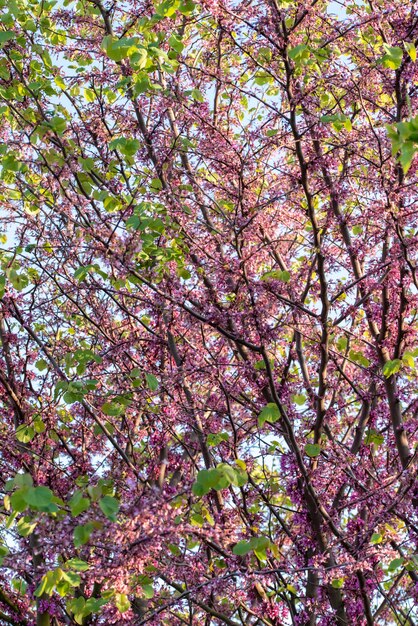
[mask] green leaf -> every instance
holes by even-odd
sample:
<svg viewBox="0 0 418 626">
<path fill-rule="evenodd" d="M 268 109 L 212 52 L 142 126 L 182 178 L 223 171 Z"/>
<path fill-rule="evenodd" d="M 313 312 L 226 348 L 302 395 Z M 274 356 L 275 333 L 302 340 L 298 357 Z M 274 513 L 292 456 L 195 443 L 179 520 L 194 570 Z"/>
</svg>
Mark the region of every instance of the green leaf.
<svg viewBox="0 0 418 626">
<path fill-rule="evenodd" d="M 80 575 L 74 572 L 67 572 L 63 570 L 62 571 L 62 577 L 65 581 L 69 583 L 71 587 L 75 587 L 79 586 L 81 582 L 81 578 Z"/>
<path fill-rule="evenodd" d="M 205 485 L 201 482 L 197 482 L 197 481 L 193 484 L 192 488 L 192 492 L 195 496 L 200 497 L 207 494 L 210 490 L 205 487 Z"/>
<path fill-rule="evenodd" d="M 261 561 L 266 561 L 267 557 L 267 550 L 270 546 L 270 542 L 268 538 L 263 537 L 253 540 L 253 550 L 256 557 Z"/>
<path fill-rule="evenodd" d="M 314 458 L 315 457 L 319 456 L 321 452 L 321 446 L 318 444 L 306 444 L 304 449 L 306 454 L 310 457 Z"/>
<path fill-rule="evenodd" d="M 127 228 L 131 228 L 135 230 L 140 230 L 141 228 L 142 222 L 141 218 L 137 215 L 132 215 L 126 220 L 126 224 Z"/>
<path fill-rule="evenodd" d="M 194 526 L 202 527 L 204 525 L 205 521 L 203 517 L 203 516 L 198 513 L 192 513 L 190 519 L 191 524 Z"/>
<path fill-rule="evenodd" d="M 102 496 L 103 492 L 102 486 L 99 480 L 99 484 L 95 485 L 91 485 L 87 488 L 90 498 L 95 502 L 97 502 L 100 498 Z"/>
<path fill-rule="evenodd" d="M 363 366 L 363 367 L 367 367 L 370 365 L 370 361 L 364 356 L 362 352 L 357 351 L 353 350 L 349 350 L 349 358 L 356 363 Z"/>
<path fill-rule="evenodd" d="M 99 504 L 100 508 L 104 514 L 107 518 L 114 522 L 117 520 L 116 516 L 119 510 L 120 505 L 118 500 L 111 496 L 106 495 L 100 499 Z"/>
<path fill-rule="evenodd" d="M 55 586 L 61 579 L 62 575 L 62 571 L 60 568 L 56 568 L 55 570 L 49 571 L 42 577 L 41 582 L 38 587 L 33 594 L 37 597 L 40 597 L 44 595 L 52 595 Z"/>
<path fill-rule="evenodd" d="M 309 60 L 310 54 L 309 47 L 304 44 L 300 44 L 288 50 L 288 55 L 290 59 L 291 59 L 298 65 L 302 64 Z"/>
<path fill-rule="evenodd" d="M 0 44 L 2 44 L 6 43 L 6 42 L 16 38 L 16 33 L 13 31 L 0 31 Z"/>
<path fill-rule="evenodd" d="M 2 565 L 4 560 L 9 553 L 9 548 L 8 550 L 7 546 L 3 545 L 0 544 L 0 566 Z M 13 585 L 13 582 L 12 583 Z"/>
<path fill-rule="evenodd" d="M 78 490 L 74 494 L 70 499 L 69 504 L 72 516 L 75 517 L 79 515 L 85 511 L 90 507 L 90 500 L 82 496 L 82 491 Z"/>
<path fill-rule="evenodd" d="M 90 598 L 86 601 L 84 609 L 84 614 L 87 615 L 93 613 L 97 613 L 102 606 L 105 605 L 114 594 L 113 590 L 106 590 L 102 592 L 102 597 L 98 598 Z M 108 592 L 110 596 L 105 597 Z"/>
<path fill-rule="evenodd" d="M 187 280 L 191 278 L 191 274 L 186 268 L 182 267 L 178 267 L 177 270 L 177 275 L 185 280 Z"/>
<path fill-rule="evenodd" d="M 27 275 L 20 273 L 16 272 L 16 270 L 12 269 L 9 273 L 9 279 L 13 286 L 17 291 L 21 291 L 27 287 L 29 283 L 29 279 Z"/>
<path fill-rule="evenodd" d="M 67 610 L 73 613 L 75 620 L 77 624 L 82 625 L 84 620 L 83 618 L 89 615 L 92 612 L 88 610 L 86 612 L 86 602 L 84 597 L 80 596 L 72 599 L 67 602 Z"/>
<path fill-rule="evenodd" d="M 48 487 L 42 486 L 28 488 L 26 492 L 25 497 L 27 504 L 33 508 L 41 508 L 47 506 L 52 503 L 54 495 L 52 491 Z"/>
<path fill-rule="evenodd" d="M 113 35 L 107 35 L 102 42 L 102 48 L 108 57 L 115 62 L 119 62 L 136 52 L 137 50 L 138 38 L 125 38 L 123 37 L 119 39 L 112 36 Z"/>
<path fill-rule="evenodd" d="M 254 84 L 262 86 L 268 84 L 272 84 L 274 83 L 274 79 L 270 72 L 259 70 L 255 73 L 254 80 Z"/>
<path fill-rule="evenodd" d="M 157 378 L 152 374 L 145 374 L 145 376 L 147 383 L 148 387 L 153 391 L 154 391 L 158 388 L 159 384 L 159 382 Z"/>
<path fill-rule="evenodd" d="M 131 64 L 136 70 L 141 70 L 146 68 L 148 60 L 148 52 L 146 48 L 142 47 L 137 47 L 129 51 L 129 53 Z M 133 53 L 132 50 L 136 50 Z"/>
<path fill-rule="evenodd" d="M 417 150 L 415 143 L 411 141 L 405 141 L 400 148 L 400 152 L 399 161 L 402 166 L 402 168 L 405 175 L 407 173 L 411 165 L 413 159 Z"/>
<path fill-rule="evenodd" d="M 351 121 L 349 117 L 343 114 L 329 114 L 321 117 L 320 120 L 325 123 L 332 123 L 333 128 L 338 132 L 339 132 L 345 128 L 348 132 L 352 129 L 352 125 Z"/>
<path fill-rule="evenodd" d="M 163 185 L 162 186 L 162 182 L 160 179 L 156 178 L 157 179 L 152 179 L 150 186 L 153 191 L 158 191 L 162 189 Z"/>
<path fill-rule="evenodd" d="M 391 572 L 397 569 L 403 565 L 404 563 L 404 559 L 400 557 L 393 559 L 390 563 L 388 569 L 389 572 Z"/>
<path fill-rule="evenodd" d="M 176 0 L 165 0 L 159 4 L 155 9 L 158 16 L 163 17 L 171 17 L 175 14 L 178 7 L 180 3 Z"/>
<path fill-rule="evenodd" d="M 374 444 L 377 446 L 381 445 L 384 441 L 384 436 L 376 431 L 372 429 L 369 429 L 366 434 L 365 440 L 364 441 L 365 445 L 369 445 Z"/>
<path fill-rule="evenodd" d="M 0 278 L 0 298 L 3 298 L 5 292 L 6 284 L 6 277 L 5 275 L 1 275 Z"/>
<path fill-rule="evenodd" d="M 119 593 L 115 593 L 115 605 L 118 610 L 122 613 L 126 612 L 130 609 L 131 605 L 129 600 L 126 594 Z"/>
<path fill-rule="evenodd" d="M 65 392 L 63 396 L 63 399 L 66 404 L 72 404 L 76 402 L 81 401 L 83 397 L 83 393 L 75 392 L 70 390 L 70 391 Z"/>
<path fill-rule="evenodd" d="M 29 442 L 34 438 L 35 434 L 35 430 L 32 426 L 28 426 L 24 424 L 23 424 L 19 426 L 18 427 L 16 431 L 16 436 L 17 440 L 25 444 Z"/>
<path fill-rule="evenodd" d="M 62 135 L 65 130 L 66 130 L 67 126 L 66 120 L 60 117 L 53 117 L 49 122 L 50 125 L 53 129 L 58 135 Z"/>
<path fill-rule="evenodd" d="M 382 535 L 379 533 L 374 533 L 371 537 L 370 542 L 373 546 L 374 545 L 381 543 L 383 539 Z"/>
<path fill-rule="evenodd" d="M 214 447 L 220 444 L 221 442 L 228 441 L 229 437 L 228 433 L 224 432 L 220 433 L 213 434 L 213 433 L 208 434 L 207 438 L 207 442 L 208 446 Z"/>
<path fill-rule="evenodd" d="M 73 541 L 75 547 L 79 547 L 86 544 L 89 540 L 92 533 L 94 529 L 94 525 L 92 522 L 88 522 L 88 523 L 84 525 L 80 525 L 75 528 L 73 534 Z"/>
<path fill-rule="evenodd" d="M 84 88 L 84 94 L 86 101 L 90 103 L 95 101 L 96 97 L 96 95 L 93 89 L 86 88 L 85 90 Z"/>
<path fill-rule="evenodd" d="M 113 424 L 109 421 L 105 421 L 104 425 L 105 429 L 106 432 L 112 434 L 115 432 L 115 428 Z M 93 430 L 94 434 L 97 435 L 102 435 L 104 434 L 102 426 L 98 424 L 95 424 Z"/>
<path fill-rule="evenodd" d="M 75 271 L 73 275 L 75 279 L 79 282 L 84 281 L 88 274 L 94 270 L 94 266 L 92 265 L 87 265 L 89 266 L 84 266 L 80 267 Z"/>
<path fill-rule="evenodd" d="M 415 62 L 417 58 L 417 54 L 416 47 L 413 43 L 409 42 L 404 42 L 404 45 L 405 49 L 413 62 Z"/>
<path fill-rule="evenodd" d="M 248 481 L 248 475 L 243 467 L 234 468 L 226 463 L 220 463 L 217 467 L 209 470 L 200 470 L 197 476 L 197 479 L 192 488 L 194 495 L 199 496 L 207 494 L 211 489 L 218 490 L 224 489 L 231 485 L 241 487 Z"/>
<path fill-rule="evenodd" d="M 13 154 L 8 154 L 7 156 L 2 159 L 1 164 L 4 171 L 16 172 L 19 171 L 20 167 L 20 163 Z M 12 273 L 11 272 L 13 271 L 9 272 L 9 278 Z M 15 270 L 14 273 L 16 274 Z"/>
<path fill-rule="evenodd" d="M 395 374 L 401 369 L 402 365 L 402 360 L 398 359 L 394 359 L 386 362 L 383 367 L 383 375 L 387 378 Z"/>
<path fill-rule="evenodd" d="M 67 561 L 66 561 L 65 565 L 77 571 L 83 571 L 81 572 L 87 571 L 90 567 L 90 565 L 85 561 L 77 557 L 72 558 Z"/>
<path fill-rule="evenodd" d="M 292 400 L 299 406 L 301 406 L 305 404 L 306 400 L 306 396 L 305 396 L 301 394 L 295 394 L 297 395 L 292 395 Z"/>
<path fill-rule="evenodd" d="M 228 479 L 224 473 L 216 468 L 208 470 L 202 470 L 198 472 L 197 479 L 197 484 L 203 486 L 204 490 L 204 493 L 208 493 L 211 489 L 220 490 L 226 488 L 230 483 Z"/>
<path fill-rule="evenodd" d="M 274 270 L 268 272 L 264 274 L 261 278 L 262 281 L 274 280 L 278 280 L 282 282 L 288 283 L 290 280 L 290 273 L 287 271 Z"/>
<path fill-rule="evenodd" d="M 239 541 L 234 547 L 233 550 L 233 554 L 240 556 L 243 556 L 247 554 L 253 550 L 252 545 L 250 541 L 249 541 L 241 540 L 243 541 Z"/>
<path fill-rule="evenodd" d="M 126 139 L 123 145 L 120 146 L 120 152 L 126 156 L 132 156 L 136 154 L 140 147 L 140 143 L 139 140 L 135 139 Z"/>
<path fill-rule="evenodd" d="M 182 44 L 181 40 L 174 34 L 170 36 L 169 40 L 169 44 L 176 52 L 180 53 L 183 51 L 184 47 L 183 42 Z"/>
<path fill-rule="evenodd" d="M 196 5 L 191 1 L 193 0 L 182 0 L 179 7 L 179 12 L 183 14 L 184 15 L 191 15 L 193 12 Z"/>
<path fill-rule="evenodd" d="M 228 483 L 233 485 L 238 486 L 238 478 L 237 473 L 235 469 L 229 465 L 225 463 L 217 464 L 216 470 L 225 478 Z M 215 489 L 217 487 L 215 484 Z"/>
<path fill-rule="evenodd" d="M 19 595 L 23 595 L 26 593 L 28 585 L 25 581 L 19 578 L 14 578 L 12 581 L 12 585 Z"/>
<path fill-rule="evenodd" d="M 46 425 L 45 424 L 42 420 L 38 419 L 36 419 L 35 421 L 34 419 L 33 425 L 35 432 L 39 434 L 43 433 L 46 429 Z"/>
<path fill-rule="evenodd" d="M 414 356 L 412 352 L 408 351 L 404 353 L 402 357 L 402 362 L 409 367 L 413 368 L 414 366 L 415 368 Z"/>
<path fill-rule="evenodd" d="M 204 495 L 214 488 L 219 485 L 221 474 L 215 469 L 211 469 L 209 470 L 205 469 L 198 472 L 197 479 L 192 488 L 193 494 L 200 496 Z M 225 484 L 228 486 L 228 483 Z"/>
<path fill-rule="evenodd" d="M 191 91 L 191 95 L 194 100 L 200 102 L 204 102 L 204 97 L 202 93 L 199 89 L 194 89 Z"/>
<path fill-rule="evenodd" d="M 384 43 L 383 47 L 386 53 L 380 60 L 383 65 L 388 68 L 396 70 L 402 65 L 403 52 L 402 48 L 398 47 L 391 47 Z"/>
<path fill-rule="evenodd" d="M 277 404 L 273 403 L 268 403 L 262 410 L 259 415 L 258 420 L 258 424 L 261 428 L 266 422 L 273 423 L 277 422 L 280 418 L 280 413 Z"/>
<path fill-rule="evenodd" d="M 0 62 L 0 78 L 1 78 L 7 81 L 10 80 L 10 72 L 8 67 L 8 63 L 6 59 L 1 59 Z"/>
<path fill-rule="evenodd" d="M 94 171 L 96 164 L 93 158 L 90 157 L 86 158 L 80 158 L 82 157 L 78 158 L 78 162 L 81 166 L 83 170 L 84 171 L 89 172 Z"/>
<path fill-rule="evenodd" d="M 24 487 L 19 489 L 12 494 L 10 498 L 10 503 L 12 508 L 15 513 L 20 513 L 26 510 L 28 506 L 25 496 L 28 489 L 28 487 Z"/>
<path fill-rule="evenodd" d="M 35 529 L 37 525 L 37 523 L 32 521 L 32 519 L 28 517 L 24 517 L 20 519 L 19 520 L 16 527 L 17 531 L 20 536 L 25 537 L 29 536 Z"/>
<path fill-rule="evenodd" d="M 102 405 L 101 410 L 105 415 L 110 416 L 117 416 L 121 415 L 124 411 L 125 409 L 124 405 L 117 402 L 107 402 Z"/>
<path fill-rule="evenodd" d="M 19 473 L 14 476 L 13 482 L 14 486 L 19 487 L 31 487 L 33 484 L 33 480 L 30 474 L 26 473 L 21 474 Z"/>
<path fill-rule="evenodd" d="M 64 597 L 68 595 L 71 591 L 71 585 L 66 581 L 62 579 L 57 584 L 55 588 L 56 592 L 61 596 L 59 597 Z"/>
<path fill-rule="evenodd" d="M 150 584 L 145 584 L 147 585 L 142 585 L 142 589 L 143 595 L 146 599 L 152 599 L 154 596 L 154 589 L 152 585 Z"/>
<path fill-rule="evenodd" d="M 254 537 L 247 541 L 241 541 L 236 544 L 233 549 L 233 553 L 240 556 L 244 556 L 250 552 L 253 551 L 259 560 L 265 561 L 267 557 L 266 551 L 271 545 L 270 540 L 266 537 L 260 537 L 258 538 Z"/>
</svg>

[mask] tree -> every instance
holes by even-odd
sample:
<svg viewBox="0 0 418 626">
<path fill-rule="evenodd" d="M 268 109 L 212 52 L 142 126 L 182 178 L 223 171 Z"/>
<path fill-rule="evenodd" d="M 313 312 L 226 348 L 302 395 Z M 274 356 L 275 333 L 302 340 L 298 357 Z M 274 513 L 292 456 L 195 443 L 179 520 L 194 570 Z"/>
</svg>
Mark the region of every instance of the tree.
<svg viewBox="0 0 418 626">
<path fill-rule="evenodd" d="M 418 133 L 416 51 L 418 20 L 414 3 L 380 0 L 234 0 L 164 0 L 160 4 L 138 0 L 0 0 L 0 161 L 1 239 L 0 312 L 1 624 L 51 626 L 108 624 L 217 626 L 414 625 L 418 617 L 416 444 L 417 440 L 418 275 L 417 166 Z"/>
</svg>

